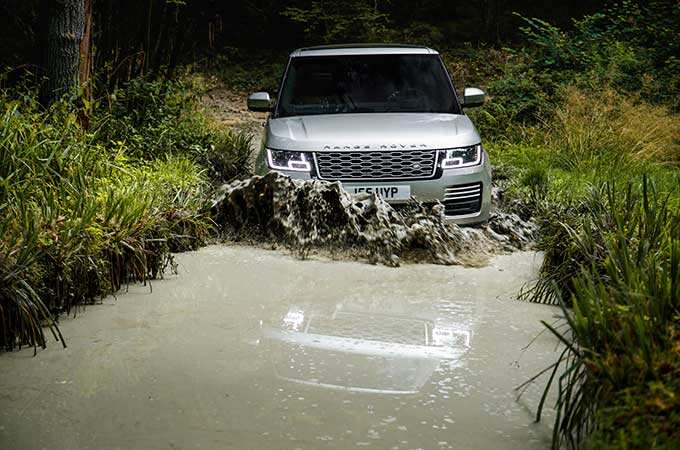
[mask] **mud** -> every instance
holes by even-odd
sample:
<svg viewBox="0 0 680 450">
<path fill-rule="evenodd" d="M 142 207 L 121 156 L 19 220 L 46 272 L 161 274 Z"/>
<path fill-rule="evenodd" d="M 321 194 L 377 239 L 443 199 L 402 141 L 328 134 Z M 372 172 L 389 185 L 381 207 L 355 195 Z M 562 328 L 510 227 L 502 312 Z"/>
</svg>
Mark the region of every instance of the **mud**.
<svg viewBox="0 0 680 450">
<path fill-rule="evenodd" d="M 311 252 L 323 252 L 339 258 L 356 258 L 391 266 L 398 266 L 401 262 L 476 266 L 484 264 L 491 255 L 522 249 L 530 249 L 536 230 L 535 225 L 516 216 L 498 211 L 494 212 L 486 225 L 478 227 L 461 227 L 446 219 L 442 204 L 427 205 L 414 200 L 396 209 L 375 194 L 351 195 L 342 189 L 340 183 L 317 180 L 296 180 L 274 173 L 261 177 L 257 176 L 223 186 L 213 205 L 216 221 L 223 226 L 229 238 L 234 241 L 263 242 L 282 245 L 299 256 L 305 257 Z"/>
<path fill-rule="evenodd" d="M 243 92 L 235 92 L 223 86 L 217 86 L 204 93 L 201 99 L 201 102 L 209 116 L 213 118 L 217 125 L 238 132 L 256 133 L 262 130 L 262 123 L 267 119 L 267 113 L 248 111 L 246 100 L 248 94 Z"/>
</svg>

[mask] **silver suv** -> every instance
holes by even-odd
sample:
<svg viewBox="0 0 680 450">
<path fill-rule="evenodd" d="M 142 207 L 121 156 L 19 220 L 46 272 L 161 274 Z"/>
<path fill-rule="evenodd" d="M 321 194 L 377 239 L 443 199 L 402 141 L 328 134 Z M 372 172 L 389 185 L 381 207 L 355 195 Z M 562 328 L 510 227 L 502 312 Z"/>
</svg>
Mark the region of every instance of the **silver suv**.
<svg viewBox="0 0 680 450">
<path fill-rule="evenodd" d="M 478 132 L 461 107 L 481 106 L 486 94 L 477 88 L 467 88 L 460 100 L 438 52 L 425 47 L 397 45 L 342 45 L 298 49 L 291 54 L 276 103 L 265 91 L 252 94 L 248 99 L 249 110 L 271 112 L 265 126 L 266 130 L 257 164 L 258 173 L 274 170 L 294 178 L 340 181 L 344 189 L 351 193 L 375 192 L 391 203 L 406 202 L 411 196 L 423 202 L 440 201 L 445 207 L 445 215 L 459 223 L 478 223 L 488 219 L 491 200 L 491 169 Z"/>
</svg>

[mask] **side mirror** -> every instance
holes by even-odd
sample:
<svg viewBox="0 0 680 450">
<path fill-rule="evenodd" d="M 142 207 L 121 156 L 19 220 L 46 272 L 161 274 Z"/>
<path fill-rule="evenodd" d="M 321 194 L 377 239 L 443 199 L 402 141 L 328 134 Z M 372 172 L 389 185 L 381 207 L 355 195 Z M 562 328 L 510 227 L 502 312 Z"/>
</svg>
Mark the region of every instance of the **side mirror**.
<svg viewBox="0 0 680 450">
<path fill-rule="evenodd" d="M 486 97 L 486 93 L 482 90 L 478 88 L 470 87 L 472 88 L 464 88 L 464 95 L 462 103 L 464 107 L 474 107 L 483 105 L 485 101 Z"/>
<path fill-rule="evenodd" d="M 268 92 L 258 92 L 250 95 L 247 100 L 247 106 L 250 111 L 264 112 L 268 112 L 272 110 L 273 103 Z"/>
</svg>

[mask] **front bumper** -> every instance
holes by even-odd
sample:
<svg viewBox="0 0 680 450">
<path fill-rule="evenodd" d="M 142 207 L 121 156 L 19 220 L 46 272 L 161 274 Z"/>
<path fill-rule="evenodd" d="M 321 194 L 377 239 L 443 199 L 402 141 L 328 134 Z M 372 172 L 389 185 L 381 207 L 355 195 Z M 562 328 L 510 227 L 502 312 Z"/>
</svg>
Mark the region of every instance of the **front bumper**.
<svg viewBox="0 0 680 450">
<path fill-rule="evenodd" d="M 448 218 L 459 224 L 475 224 L 488 220 L 491 206 L 491 168 L 486 153 L 484 153 L 482 163 L 476 166 L 444 170 L 440 171 L 440 176 L 431 179 L 417 180 L 392 180 L 360 181 L 347 181 L 341 182 L 342 186 L 348 189 L 358 186 L 364 187 L 389 185 L 393 186 L 406 185 L 410 186 L 411 196 L 424 203 L 439 201 L 447 205 L 447 188 L 454 188 L 458 186 L 477 185 L 481 184 L 481 198 L 478 211 L 465 214 L 457 214 L 447 215 Z M 301 179 L 313 179 L 310 173 L 278 170 L 279 172 L 292 178 Z M 390 201 L 397 204 L 405 201 Z"/>
</svg>

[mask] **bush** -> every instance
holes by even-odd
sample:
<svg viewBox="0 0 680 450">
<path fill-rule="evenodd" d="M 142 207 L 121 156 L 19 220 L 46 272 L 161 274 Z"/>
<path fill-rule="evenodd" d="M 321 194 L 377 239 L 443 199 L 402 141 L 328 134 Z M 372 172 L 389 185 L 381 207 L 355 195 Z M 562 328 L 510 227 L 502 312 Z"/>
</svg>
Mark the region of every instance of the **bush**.
<svg viewBox="0 0 680 450">
<path fill-rule="evenodd" d="M 239 92 L 248 92 L 265 91 L 273 94 L 278 91 L 281 80 L 281 75 L 286 67 L 288 54 L 280 51 L 270 51 L 262 49 L 255 51 L 251 49 L 246 51 L 233 48 L 226 48 L 220 54 L 210 58 L 206 62 L 207 71 L 217 76 L 226 86 Z"/>
<path fill-rule="evenodd" d="M 520 295 L 526 300 L 560 305 L 566 321 L 558 326 L 546 325 L 563 343 L 560 359 L 545 371 L 551 375 L 546 392 L 552 383 L 559 385 L 553 448 L 680 448 L 680 354 L 679 350 L 680 298 L 680 145 L 678 54 L 677 31 L 680 5 L 675 2 L 652 1 L 648 2 L 624 1 L 574 23 L 574 30 L 566 32 L 538 19 L 525 19 L 524 33 L 529 45 L 506 52 L 508 64 L 502 65 L 499 78 L 487 84 L 491 101 L 471 115 L 483 134 L 492 160 L 509 178 L 501 182 L 503 207 L 533 215 L 540 228 L 538 247 L 545 253 L 538 283 Z"/>
<path fill-rule="evenodd" d="M 108 96 L 103 104 L 98 106 L 93 118 L 94 140 L 108 147 L 112 143 L 125 147 L 127 154 L 132 157 L 147 159 L 159 158 L 169 154 L 177 154 L 195 156 L 203 155 L 217 137 L 217 132 L 211 128 L 205 116 L 197 112 L 198 100 L 191 87 L 180 81 L 172 81 L 133 79 L 125 87 Z"/>
<path fill-rule="evenodd" d="M 159 150 L 145 153 L 146 158 L 161 154 L 159 159 L 135 159 L 142 147 L 128 146 L 120 140 L 110 143 L 102 140 L 101 134 L 86 133 L 79 125 L 71 106 L 61 102 L 45 112 L 27 97 L 17 102 L 4 93 L 0 95 L 0 228 L 0 275 L 3 281 L 0 287 L 0 348 L 9 349 L 24 345 L 46 346 L 45 324 L 57 339 L 61 339 L 55 320 L 59 313 L 72 311 L 79 304 L 91 303 L 117 290 L 124 283 L 159 278 L 173 263 L 171 252 L 195 248 L 205 242 L 211 231 L 207 200 L 211 187 L 206 171 L 189 157 Z M 140 133 L 153 142 L 162 141 L 162 137 L 152 135 L 152 127 L 144 127 L 144 121 L 123 114 L 119 121 L 112 115 L 107 117 L 111 129 L 128 129 L 128 142 L 141 142 Z M 181 116 L 187 111 L 176 105 L 158 105 L 161 111 L 173 110 Z M 126 128 L 132 123 L 143 124 L 140 128 Z"/>
<path fill-rule="evenodd" d="M 512 138 L 518 125 L 533 125 L 562 102 L 568 86 L 574 86 L 582 90 L 596 92 L 604 85 L 623 95 L 631 95 L 654 105 L 664 105 L 674 113 L 680 111 L 680 59 L 676 56 L 680 51 L 680 40 L 677 36 L 680 14 L 680 3 L 655 0 L 650 2 L 628 1 L 613 4 L 603 12 L 590 15 L 574 22 L 573 30 L 568 32 L 539 19 L 521 17 L 525 24 L 522 30 L 528 45 L 515 49 L 504 49 L 508 63 L 503 66 L 500 76 L 488 84 L 491 99 L 480 111 L 473 113 L 481 130 L 487 137 Z"/>
<path fill-rule="evenodd" d="M 537 22 L 544 30 L 535 36 L 534 61 L 525 53 L 524 66 L 513 68 L 490 89 L 500 94 L 478 114 L 486 120 L 497 138 L 486 145 L 495 163 L 513 167 L 511 180 L 506 181 L 505 202 L 526 204 L 540 226 L 539 248 L 545 253 L 538 284 L 521 294 L 523 299 L 560 305 L 566 322 L 557 327 L 545 324 L 564 344 L 559 360 L 547 369 L 551 384 L 558 384 L 557 416 L 554 428 L 553 448 L 677 448 L 680 444 L 680 398 L 678 341 L 680 318 L 680 178 L 677 171 L 680 160 L 680 119 L 672 111 L 674 103 L 648 94 L 646 90 L 665 82 L 661 71 L 648 67 L 649 54 L 638 60 L 639 43 L 590 38 L 576 42 L 570 36 Z M 594 31 L 605 18 L 593 17 L 580 25 L 581 39 Z M 514 92 L 521 92 L 517 100 L 507 100 Z M 525 82 L 527 96 L 517 86 Z M 654 104 L 642 99 L 667 103 Z"/>
<path fill-rule="evenodd" d="M 238 178 L 242 178 L 252 175 L 252 159 L 253 153 L 252 144 L 253 136 L 245 133 L 235 133 L 230 131 L 223 135 L 220 140 L 215 143 L 205 155 L 206 163 L 212 179 L 220 183 L 226 183 Z"/>
<path fill-rule="evenodd" d="M 556 166 L 570 169 L 597 166 L 602 168 L 625 165 L 632 163 L 648 163 L 680 165 L 680 118 L 669 113 L 665 107 L 652 105 L 636 100 L 636 96 L 619 94 L 607 87 L 592 91 L 582 91 L 572 86 L 567 88 L 564 96 L 565 100 L 545 122 L 540 132 L 546 146 L 554 153 Z"/>
<path fill-rule="evenodd" d="M 388 15 L 377 8 L 377 4 L 366 0 L 347 0 L 343 2 L 326 2 L 314 0 L 306 7 L 286 7 L 281 14 L 302 25 L 308 42 L 314 42 L 320 39 L 322 43 L 357 42 L 379 42 L 385 39 L 388 33 Z"/>
<path fill-rule="evenodd" d="M 562 311 L 568 325 L 567 330 L 544 323 L 566 346 L 556 365 L 546 391 L 556 375 L 560 373 L 553 447 L 558 449 L 563 441 L 571 447 L 581 447 L 591 431 L 596 430 L 590 441 L 596 448 L 676 448 L 680 440 L 680 383 L 680 355 L 678 348 L 680 317 L 680 216 L 677 209 L 669 207 L 668 196 L 658 194 L 646 177 L 639 186 L 605 184 L 595 191 L 583 209 L 567 222 L 581 224 L 577 229 L 563 221 L 555 226 L 564 228 L 564 240 L 554 239 L 558 246 L 566 246 L 574 259 L 563 257 L 556 260 L 573 267 L 560 279 L 555 277 L 560 286 L 569 285 L 571 309 L 562 301 Z M 680 193 L 677 186 L 671 194 L 677 197 Z M 549 266 L 554 260 L 550 258 L 546 261 Z"/>
<path fill-rule="evenodd" d="M 529 205 L 540 227 L 539 248 L 545 253 L 539 283 L 521 295 L 524 299 L 561 305 L 566 322 L 558 327 L 545 324 L 564 343 L 563 352 L 556 364 L 548 368 L 551 383 L 558 383 L 557 415 L 553 448 L 676 448 L 680 440 L 680 386 L 677 382 L 680 366 L 677 347 L 680 318 L 680 192 L 678 132 L 680 120 L 665 107 L 652 105 L 610 88 L 599 89 L 598 96 L 573 86 L 563 89 L 564 102 L 533 126 L 525 127 L 510 141 L 498 140 L 487 147 L 494 162 L 514 168 L 504 195 Z"/>
</svg>

